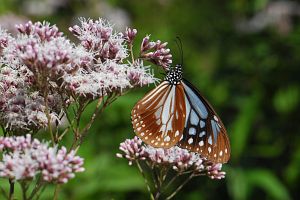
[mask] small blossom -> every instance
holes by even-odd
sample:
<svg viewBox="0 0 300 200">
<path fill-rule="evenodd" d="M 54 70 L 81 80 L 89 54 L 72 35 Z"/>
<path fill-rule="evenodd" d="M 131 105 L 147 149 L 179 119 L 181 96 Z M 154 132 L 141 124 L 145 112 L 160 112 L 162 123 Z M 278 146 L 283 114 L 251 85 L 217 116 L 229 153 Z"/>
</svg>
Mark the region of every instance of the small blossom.
<svg viewBox="0 0 300 200">
<path fill-rule="evenodd" d="M 222 165 L 223 164 L 218 163 L 210 166 L 208 166 L 206 168 L 208 176 L 212 179 L 220 179 L 225 178 L 226 172 L 221 171 Z"/>
<path fill-rule="evenodd" d="M 155 42 L 150 42 L 150 37 L 148 36 L 144 37 L 144 38 L 142 42 L 140 52 L 141 50 L 141 57 L 159 66 L 162 66 L 166 72 L 168 70 L 170 65 L 172 62 L 172 56 L 170 52 L 170 49 L 166 48 L 166 47 L 168 43 L 167 42 L 163 43 L 159 40 L 158 40 Z"/>
<path fill-rule="evenodd" d="M 19 131 L 21 130 L 26 131 L 32 129 L 37 129 L 45 127 L 48 125 L 48 120 L 45 113 L 45 108 L 44 97 L 39 94 L 39 92 L 34 91 L 30 91 L 30 88 L 33 83 L 30 71 L 22 67 L 18 69 L 14 69 L 7 67 L 3 67 L 0 71 L 0 112 L 1 110 L 0 119 L 3 124 L 5 124 L 5 129 L 12 131 Z M 61 109 L 61 100 L 58 94 L 48 94 L 48 104 L 51 111 L 50 114 L 52 121 L 59 121 L 58 114 Z"/>
<path fill-rule="evenodd" d="M 96 57 L 100 59 L 103 63 L 108 60 L 115 60 L 120 62 L 124 59 L 128 57 L 127 50 L 125 44 L 124 45 L 125 40 L 122 33 L 113 32 L 113 28 L 108 21 L 101 19 L 95 20 L 80 18 L 81 26 L 76 25 L 68 29 L 80 40 L 83 47 L 90 51 L 93 51 Z"/>
<path fill-rule="evenodd" d="M 7 47 L 8 44 L 11 39 L 12 41 L 12 38 L 8 32 L 4 29 L 3 30 L 0 26 L 0 57 L 2 54 L 2 50 L 6 47 Z"/>
<path fill-rule="evenodd" d="M 153 73 L 151 71 L 149 66 L 144 66 L 142 59 L 141 61 L 137 61 L 130 67 L 128 67 L 127 71 L 127 75 L 129 79 L 131 84 L 134 86 L 140 86 L 140 87 L 154 83 L 158 81 L 158 79 L 154 77 Z"/>
<path fill-rule="evenodd" d="M 16 25 L 17 30 L 22 34 L 35 36 L 39 38 L 40 40 L 45 41 L 49 41 L 56 37 L 60 37 L 64 34 L 61 32 L 60 33 L 56 25 L 51 26 L 50 23 L 46 22 L 40 23 L 42 22 L 37 22 L 33 24 L 30 20 L 28 23 Z"/>
<path fill-rule="evenodd" d="M 126 43 L 132 44 L 136 36 L 137 32 L 137 31 L 136 29 L 126 28 L 126 30 L 124 36 L 123 35 L 124 39 L 128 42 Z"/>
<path fill-rule="evenodd" d="M 118 157 L 122 158 L 123 157 L 129 160 L 129 165 L 132 165 L 132 162 L 137 159 L 145 160 L 145 148 L 146 147 L 142 146 L 142 142 L 139 138 L 135 136 L 133 139 L 127 139 L 123 142 L 120 145 L 119 149 L 124 152 L 123 153 L 123 154 L 118 153 L 117 156 Z"/>
<path fill-rule="evenodd" d="M 34 178 L 37 174 L 41 174 L 44 181 L 54 183 L 66 183 L 70 179 L 74 177 L 75 173 L 84 171 L 83 164 L 83 159 L 78 156 L 76 156 L 74 150 L 68 153 L 65 147 L 59 149 L 57 146 L 53 147 L 48 147 L 48 143 L 42 143 L 36 139 L 32 139 L 29 133 L 26 137 L 22 136 L 16 137 L 0 137 L 0 150 L 3 154 L 3 158 L 0 162 L 0 177 L 9 178 L 16 181 L 30 179 Z"/>
</svg>

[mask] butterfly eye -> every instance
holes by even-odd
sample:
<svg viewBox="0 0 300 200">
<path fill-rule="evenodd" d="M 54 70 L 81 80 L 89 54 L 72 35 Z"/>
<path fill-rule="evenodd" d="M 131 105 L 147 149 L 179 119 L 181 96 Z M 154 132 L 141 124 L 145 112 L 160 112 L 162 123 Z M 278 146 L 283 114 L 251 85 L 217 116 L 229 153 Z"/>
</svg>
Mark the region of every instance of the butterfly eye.
<svg viewBox="0 0 300 200">
<path fill-rule="evenodd" d="M 133 109 L 131 114 L 134 131 L 145 143 L 154 147 L 159 147 L 168 148 L 177 145 L 182 148 L 198 153 L 203 157 L 215 163 L 224 163 L 228 161 L 230 157 L 230 146 L 225 127 L 216 113 L 208 102 L 193 85 L 186 80 L 182 80 L 182 72 L 181 65 L 176 65 L 174 69 L 170 70 L 165 79 L 160 85 L 151 91 L 136 104 Z"/>
</svg>

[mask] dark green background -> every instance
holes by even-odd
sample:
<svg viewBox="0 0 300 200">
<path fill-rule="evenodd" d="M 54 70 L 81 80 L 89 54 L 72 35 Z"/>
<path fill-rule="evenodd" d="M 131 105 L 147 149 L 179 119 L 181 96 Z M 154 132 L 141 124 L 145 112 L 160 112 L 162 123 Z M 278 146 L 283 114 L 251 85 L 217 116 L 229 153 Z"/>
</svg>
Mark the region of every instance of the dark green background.
<svg viewBox="0 0 300 200">
<path fill-rule="evenodd" d="M 11 0 L 0 0 L 0 15 L 14 13 L 32 20 L 47 20 L 57 25 L 67 34 L 67 27 L 75 23 L 78 16 L 96 18 L 122 10 L 130 19 L 130 26 L 139 29 L 139 39 L 150 33 L 152 38 L 168 41 L 172 50 L 175 62 L 180 62 L 180 56 L 174 41 L 177 35 L 183 42 L 184 60 L 184 76 L 197 86 L 216 109 L 227 128 L 232 148 L 232 159 L 222 168 L 227 172 L 226 179 L 218 181 L 202 177 L 193 180 L 174 198 L 192 200 L 197 199 L 275 199 L 282 200 L 299 198 L 300 138 L 299 118 L 300 78 L 300 23 L 297 17 L 291 17 L 292 29 L 284 33 L 278 31 L 278 26 L 269 26 L 258 32 L 252 33 L 243 33 L 236 30 L 236 24 L 240 19 L 249 18 L 266 7 L 268 0 L 256 0 L 252 1 L 238 0 L 229 1 L 219 0 L 192 0 L 188 1 L 172 0 L 110 0 L 106 1 L 86 0 L 65 0 L 65 4 L 60 6 L 47 16 L 27 13 L 25 4 L 31 1 Z M 143 89 L 136 89 L 121 97 L 107 109 L 94 125 L 87 139 L 78 153 L 85 158 L 86 172 L 79 174 L 60 190 L 60 199 L 82 200 L 87 199 L 148 199 L 143 181 L 136 168 L 128 166 L 126 161 L 115 157 L 120 142 L 134 136 L 130 120 L 130 111 L 137 100 L 151 89 L 147 87 Z M 50 187 L 46 191 L 42 199 L 50 198 L 54 187 Z M 6 181 L 1 180 L 0 185 L 8 185 Z M 60 0 L 46 0 L 51 3 Z"/>
</svg>

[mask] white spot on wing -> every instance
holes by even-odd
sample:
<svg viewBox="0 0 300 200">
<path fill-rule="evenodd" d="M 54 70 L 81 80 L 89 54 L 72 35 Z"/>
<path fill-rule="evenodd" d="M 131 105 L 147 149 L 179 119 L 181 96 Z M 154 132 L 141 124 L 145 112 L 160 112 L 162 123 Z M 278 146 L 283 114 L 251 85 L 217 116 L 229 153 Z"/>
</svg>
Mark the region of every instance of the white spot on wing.
<svg viewBox="0 0 300 200">
<path fill-rule="evenodd" d="M 214 115 L 214 119 L 217 123 L 218 121 L 218 120 L 217 116 Z"/>
<path fill-rule="evenodd" d="M 170 137 L 168 136 L 164 138 L 165 143 L 166 142 L 169 142 L 170 141 Z"/>
<path fill-rule="evenodd" d="M 188 144 L 192 144 L 193 142 L 193 138 L 189 138 L 188 143 Z"/>
<path fill-rule="evenodd" d="M 223 151 L 220 151 L 219 154 L 221 157 L 223 155 Z"/>
<path fill-rule="evenodd" d="M 209 136 L 208 141 L 209 144 L 212 145 L 212 136 Z"/>
<path fill-rule="evenodd" d="M 179 131 L 177 130 L 175 133 L 175 137 L 177 137 L 179 135 Z"/>
<path fill-rule="evenodd" d="M 201 147 L 204 146 L 204 143 L 202 139 L 199 143 L 200 148 Z"/>
<path fill-rule="evenodd" d="M 211 153 L 211 147 L 208 147 L 208 152 Z"/>
<path fill-rule="evenodd" d="M 205 131 L 201 131 L 203 132 L 200 132 L 199 137 L 202 137 L 206 134 Z"/>
<path fill-rule="evenodd" d="M 174 105 L 174 99 L 173 102 L 172 100 L 174 96 L 175 92 L 175 88 L 173 85 L 170 92 L 168 95 L 163 107 L 162 113 L 161 117 L 162 115 L 162 123 L 165 124 L 166 124 L 169 118 L 170 112 L 170 107 L 172 107 L 173 110 L 174 108 L 173 103 Z M 171 104 L 171 100 L 172 102 L 172 106 Z"/>
</svg>

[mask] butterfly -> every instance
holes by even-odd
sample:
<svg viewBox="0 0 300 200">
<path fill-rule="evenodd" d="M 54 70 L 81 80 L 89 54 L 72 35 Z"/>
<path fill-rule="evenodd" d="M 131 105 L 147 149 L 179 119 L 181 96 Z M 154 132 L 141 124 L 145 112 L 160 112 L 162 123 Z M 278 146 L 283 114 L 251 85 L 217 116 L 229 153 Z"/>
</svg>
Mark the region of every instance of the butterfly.
<svg viewBox="0 0 300 200">
<path fill-rule="evenodd" d="M 203 157 L 214 163 L 226 163 L 230 157 L 230 145 L 226 130 L 221 120 L 209 103 L 192 84 L 182 77 L 182 65 L 176 65 L 169 70 L 164 80 L 155 88 L 138 101 L 132 110 L 131 115 L 133 127 L 136 135 L 140 138 L 147 144 L 154 147 L 169 148 L 177 144 L 181 148 L 187 149 L 193 152 L 197 152 Z"/>
</svg>

